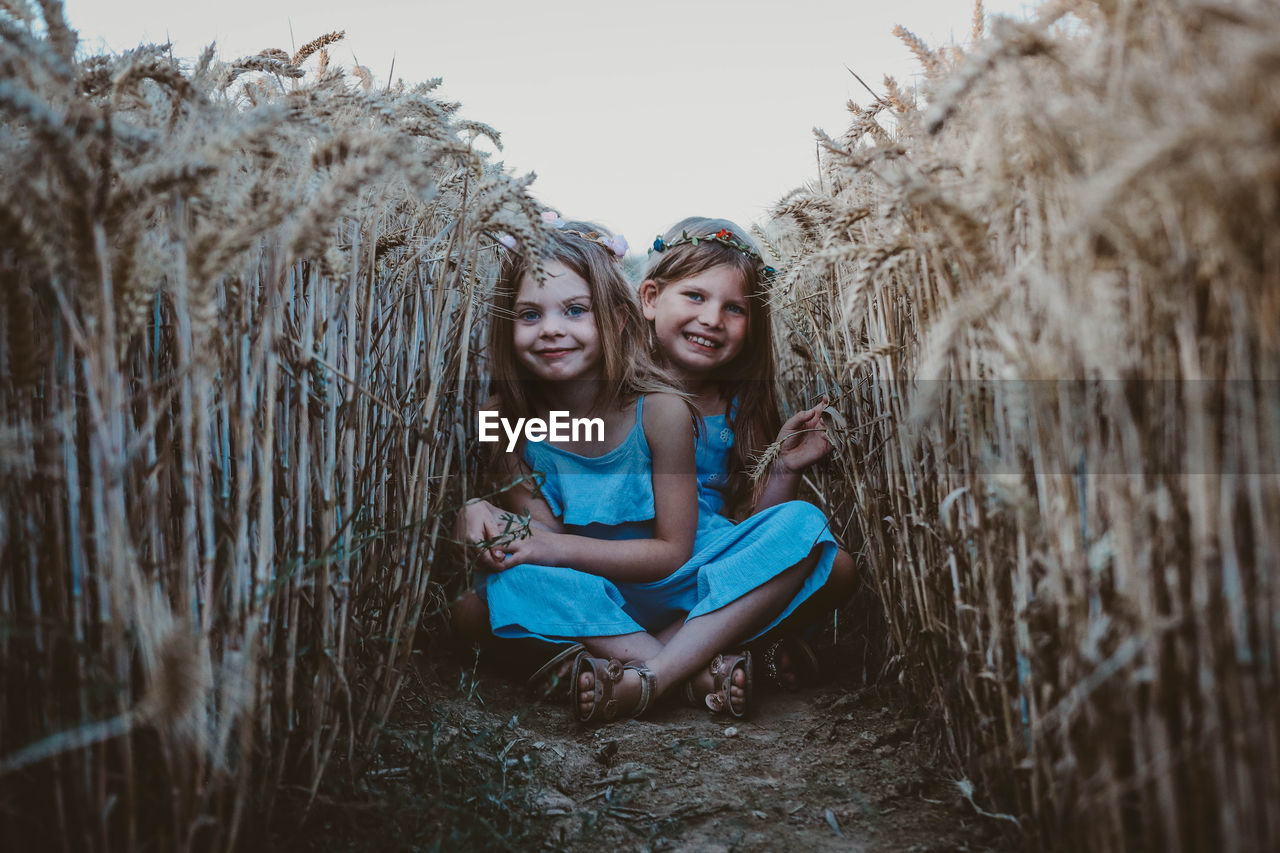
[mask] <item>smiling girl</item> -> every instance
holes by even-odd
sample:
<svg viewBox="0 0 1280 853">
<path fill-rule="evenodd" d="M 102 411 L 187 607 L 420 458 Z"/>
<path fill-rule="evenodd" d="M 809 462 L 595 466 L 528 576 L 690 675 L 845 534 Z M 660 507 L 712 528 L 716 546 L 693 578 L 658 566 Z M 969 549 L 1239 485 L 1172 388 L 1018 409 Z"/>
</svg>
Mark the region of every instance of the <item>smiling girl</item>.
<svg viewBox="0 0 1280 853">
<path fill-rule="evenodd" d="M 791 580 L 794 595 L 764 628 L 771 631 L 783 622 L 805 624 L 851 595 L 855 578 L 854 560 L 842 549 L 837 549 L 821 512 L 813 505 L 795 500 L 802 472 L 831 451 L 822 426 L 823 402 L 780 423 L 768 286 L 773 273 L 746 232 L 729 220 L 692 217 L 680 221 L 654 242 L 640 292 L 644 315 L 651 324 L 651 348 L 655 359 L 669 369 L 697 405 L 705 425 L 695 445 L 699 507 L 698 554 L 702 543 L 717 534 L 731 539 L 734 526 L 729 517 L 745 517 L 763 529 L 762 515 L 769 518 L 770 542 L 780 537 L 791 545 L 777 548 L 748 570 L 733 560 L 714 560 L 703 568 L 707 588 L 731 591 L 791 566 L 810 546 L 820 552 L 806 577 Z M 817 658 L 797 632 L 771 637 L 764 650 L 764 672 L 776 686 L 790 689 L 817 675 Z M 772 442 L 783 442 L 765 478 L 754 484 L 746 471 Z M 701 600 L 692 611 L 693 616 L 726 603 L 724 595 Z"/>
<path fill-rule="evenodd" d="M 509 529 L 511 512 L 529 516 L 533 523 L 524 535 L 480 552 L 480 567 L 499 572 L 523 564 L 544 563 L 571 569 L 587 577 L 652 581 L 669 574 L 689 558 L 693 526 L 687 515 L 696 500 L 691 461 L 692 431 L 685 402 L 674 394 L 638 346 L 643 320 L 604 230 L 590 223 L 557 221 L 561 228 L 551 232 L 543 256 L 544 280 L 535 279 L 523 254 L 508 255 L 495 292 L 490 340 L 493 397 L 481 407 L 508 421 L 547 420 L 554 410 L 602 423 L 604 429 L 517 443 L 512 452 L 497 455 L 498 475 L 521 484 L 502 493 L 503 507 L 477 500 L 464 507 L 463 522 L 469 541 L 489 541 Z M 589 482 L 598 501 L 567 501 L 564 492 Z M 495 625 L 507 616 L 489 596 Z M 607 532 L 614 544 L 601 549 L 598 539 Z M 647 434 L 664 436 L 664 441 L 648 441 Z"/>
</svg>

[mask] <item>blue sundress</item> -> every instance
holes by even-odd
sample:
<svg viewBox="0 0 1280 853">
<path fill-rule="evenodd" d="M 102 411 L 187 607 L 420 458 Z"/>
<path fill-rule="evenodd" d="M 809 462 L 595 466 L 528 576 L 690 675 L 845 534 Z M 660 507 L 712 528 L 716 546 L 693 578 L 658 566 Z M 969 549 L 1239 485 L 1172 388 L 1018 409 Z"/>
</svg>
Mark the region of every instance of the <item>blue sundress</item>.
<svg viewBox="0 0 1280 853">
<path fill-rule="evenodd" d="M 726 460 L 734 439 L 724 416 L 706 418 L 695 448 L 698 485 L 699 519 L 692 558 L 666 578 L 648 583 L 617 582 L 570 568 L 524 564 L 497 573 L 478 575 L 478 590 L 488 603 L 492 631 L 499 637 L 533 637 L 556 640 L 660 631 L 676 620 L 712 612 L 744 595 L 820 548 L 819 560 L 790 604 L 755 636 L 775 626 L 827 581 L 837 548 L 823 513 L 811 504 L 795 500 L 765 510 L 737 524 L 719 514 L 727 481 Z M 643 427 L 643 397 L 636 405 L 636 423 L 618 446 L 600 457 L 584 457 L 542 442 L 525 442 L 525 463 L 542 475 L 541 494 L 569 533 L 610 540 L 652 537 L 654 514 L 651 455 Z"/>
</svg>

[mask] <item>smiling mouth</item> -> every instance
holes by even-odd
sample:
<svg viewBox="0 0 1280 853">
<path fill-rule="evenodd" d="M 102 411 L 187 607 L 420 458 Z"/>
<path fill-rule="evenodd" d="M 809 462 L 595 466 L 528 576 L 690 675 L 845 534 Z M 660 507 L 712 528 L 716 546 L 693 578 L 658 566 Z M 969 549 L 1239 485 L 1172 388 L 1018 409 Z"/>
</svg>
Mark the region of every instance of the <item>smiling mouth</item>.
<svg viewBox="0 0 1280 853">
<path fill-rule="evenodd" d="M 713 340 L 697 335 L 685 333 L 685 339 L 701 347 L 712 349 L 716 349 L 721 348 L 722 344 Z"/>
<path fill-rule="evenodd" d="M 547 349 L 549 350 L 536 351 L 535 353 L 538 357 L 553 359 L 565 356 L 573 352 L 573 349 Z"/>
</svg>

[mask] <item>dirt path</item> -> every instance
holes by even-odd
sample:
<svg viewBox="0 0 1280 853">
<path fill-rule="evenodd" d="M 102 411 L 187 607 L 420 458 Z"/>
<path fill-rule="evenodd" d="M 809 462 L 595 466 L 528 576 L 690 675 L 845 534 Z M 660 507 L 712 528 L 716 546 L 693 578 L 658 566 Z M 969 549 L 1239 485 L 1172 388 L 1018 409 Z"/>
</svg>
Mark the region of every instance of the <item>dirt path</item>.
<svg viewBox="0 0 1280 853">
<path fill-rule="evenodd" d="M 677 704 L 663 704 L 645 718 L 588 730 L 570 722 L 565 705 L 527 703 L 520 688 L 483 670 L 456 672 L 435 670 L 431 713 L 438 718 L 437 739 L 489 731 L 488 748 L 512 779 L 521 767 L 536 767 L 529 777 L 527 835 L 513 846 L 526 850 L 535 838 L 544 849 L 589 850 L 809 850 L 924 851 L 1010 849 L 992 820 L 976 815 L 948 774 L 925 766 L 927 750 L 915 740 L 918 727 L 893 693 L 882 689 L 853 690 L 851 684 L 836 682 L 810 691 L 763 695 L 751 720 L 735 721 Z M 443 689 L 456 674 L 456 688 Z"/>
<path fill-rule="evenodd" d="M 851 677 L 798 693 L 761 695 L 752 718 L 740 722 L 672 702 L 660 703 L 647 717 L 592 729 L 570 722 L 567 705 L 531 702 L 521 685 L 487 668 L 437 660 L 407 684 L 378 754 L 354 781 L 328 785 L 312 802 L 299 791 L 290 820 L 286 809 L 263 849 L 321 851 L 497 850 L 893 851 L 1011 850 L 1017 847 L 1004 822 L 980 816 L 960 794 L 954 771 L 930 766 L 931 749 L 897 692 L 884 688 L 859 689 Z"/>
</svg>

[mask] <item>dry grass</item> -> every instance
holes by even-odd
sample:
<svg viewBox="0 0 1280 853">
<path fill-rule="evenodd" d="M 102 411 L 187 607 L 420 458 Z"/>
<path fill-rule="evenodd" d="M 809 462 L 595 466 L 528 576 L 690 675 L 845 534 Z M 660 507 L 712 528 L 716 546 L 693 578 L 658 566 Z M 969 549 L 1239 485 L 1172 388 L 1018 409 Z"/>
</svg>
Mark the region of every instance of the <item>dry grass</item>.
<svg viewBox="0 0 1280 853">
<path fill-rule="evenodd" d="M 890 82 L 886 96 L 859 110 L 843 138 L 828 139 L 820 181 L 783 201 L 764 237 L 792 262 L 782 295 L 790 396 L 798 402 L 829 389 L 849 421 L 836 467 L 815 481 L 840 527 L 848 519 L 891 632 L 891 669 L 934 711 L 957 771 L 976 782 L 976 804 L 1018 817 L 1026 834 L 1047 845 L 1087 849 L 1274 849 L 1280 845 L 1279 528 L 1280 498 L 1280 90 L 1271 84 L 1280 65 L 1280 14 L 1273 3 L 1123 2 L 1049 4 L 1028 24 L 996 19 L 965 57 L 954 49 L 936 51 L 900 33 L 929 72 L 928 97 L 919 104 Z"/>
<path fill-rule="evenodd" d="M 311 41 L 293 58 L 278 49 L 222 65 L 209 53 L 186 69 L 162 45 L 80 61 L 58 4 L 49 2 L 33 21 L 0 9 L 0 268 L 4 304 L 0 335 L 0 690 L 5 705 L 0 734 L 0 834 L 18 849 L 59 841 L 78 849 L 230 848 L 256 834 L 283 788 L 312 795 L 333 767 L 357 776 L 395 701 L 423 622 L 440 600 L 431 567 L 443 545 L 442 516 L 460 497 L 467 457 L 454 427 L 476 404 L 463 383 L 477 374 L 473 343 L 484 322 L 480 292 L 491 277 L 497 228 L 528 244 L 540 225 L 524 181 L 504 176 L 470 142 L 484 127 L 459 123 L 428 86 L 382 90 L 331 67 L 325 50 L 341 33 Z"/>
</svg>

